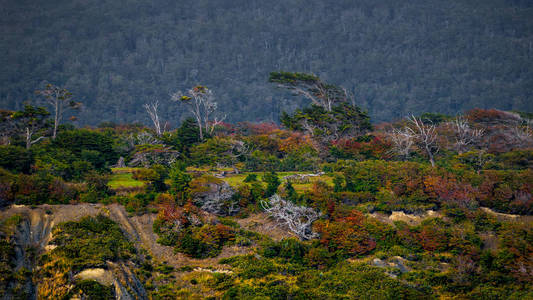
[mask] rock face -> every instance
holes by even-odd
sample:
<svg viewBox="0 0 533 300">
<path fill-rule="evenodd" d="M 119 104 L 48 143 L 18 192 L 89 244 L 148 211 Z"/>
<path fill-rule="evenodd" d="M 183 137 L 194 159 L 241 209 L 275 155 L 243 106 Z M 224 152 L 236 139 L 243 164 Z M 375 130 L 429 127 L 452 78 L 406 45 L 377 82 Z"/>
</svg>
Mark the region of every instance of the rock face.
<svg viewBox="0 0 533 300">
<path fill-rule="evenodd" d="M 228 183 L 221 181 L 215 181 L 202 184 L 202 190 L 194 193 L 194 201 L 201 209 L 213 214 L 222 215 L 234 215 L 239 211 L 238 202 L 232 199 L 235 192 Z"/>
</svg>

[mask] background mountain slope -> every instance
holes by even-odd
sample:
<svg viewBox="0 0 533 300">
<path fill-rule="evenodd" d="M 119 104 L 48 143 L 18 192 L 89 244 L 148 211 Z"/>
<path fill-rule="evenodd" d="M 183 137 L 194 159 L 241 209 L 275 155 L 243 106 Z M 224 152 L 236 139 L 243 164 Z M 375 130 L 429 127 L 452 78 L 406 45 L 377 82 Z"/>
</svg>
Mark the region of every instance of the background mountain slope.
<svg viewBox="0 0 533 300">
<path fill-rule="evenodd" d="M 265 1 L 245 0 L 190 1 L 154 0 L 149 3 L 138 0 L 54 0 L 50 1 L 2 0 L 0 7 L 0 81 L 0 106 L 20 109 L 23 100 L 34 98 L 33 92 L 45 80 L 68 87 L 86 106 L 79 116 L 80 124 L 96 124 L 102 121 L 128 122 L 149 120 L 141 105 L 157 98 L 165 105 L 164 117 L 175 125 L 184 117 L 185 109 L 168 103 L 169 93 L 203 83 L 214 91 L 229 121 L 278 120 L 280 110 L 292 110 L 303 101 L 277 90 L 267 82 L 269 72 L 277 70 L 311 72 L 330 82 L 348 87 L 356 96 L 356 102 L 369 111 L 374 121 L 395 119 L 412 112 L 432 111 L 451 113 L 475 107 L 533 111 L 533 2 L 524 0 L 445 1 L 431 0 L 398 1 L 386 0 L 367 1 L 349 0 L 326 1 L 278 0 Z"/>
</svg>

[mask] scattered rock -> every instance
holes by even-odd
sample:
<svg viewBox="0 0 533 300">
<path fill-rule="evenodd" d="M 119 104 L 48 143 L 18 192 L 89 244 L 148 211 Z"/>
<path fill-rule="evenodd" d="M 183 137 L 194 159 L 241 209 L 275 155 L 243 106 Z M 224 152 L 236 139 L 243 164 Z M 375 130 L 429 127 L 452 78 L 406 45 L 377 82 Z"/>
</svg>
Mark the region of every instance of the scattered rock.
<svg viewBox="0 0 533 300">
<path fill-rule="evenodd" d="M 375 218 L 381 221 L 389 224 L 393 225 L 395 221 L 402 221 L 412 226 L 415 225 L 419 225 L 423 221 L 427 219 L 441 217 L 441 215 L 437 212 L 432 210 L 428 210 L 422 214 L 407 214 L 402 211 L 394 211 L 388 216 L 382 213 L 374 212 L 368 215 Z"/>
<path fill-rule="evenodd" d="M 387 265 L 387 263 L 380 259 L 378 258 L 374 258 L 376 259 L 373 259 L 372 263 L 374 266 L 381 267 L 386 267 Z"/>
<path fill-rule="evenodd" d="M 387 267 L 397 269 L 402 273 L 409 272 L 410 268 L 405 265 L 407 264 L 405 264 L 407 260 L 402 257 L 398 256 L 395 256 L 390 258 L 386 261 L 383 260 L 378 258 L 374 258 L 372 261 L 372 265 L 377 266 L 375 267 L 385 268 Z"/>
<path fill-rule="evenodd" d="M 108 286 L 114 283 L 114 278 L 113 274 L 109 271 L 102 268 L 95 268 L 93 269 L 86 269 L 76 275 L 75 276 L 76 279 L 89 280 L 94 280 L 103 285 Z"/>
<path fill-rule="evenodd" d="M 406 261 L 407 260 L 399 256 L 395 256 L 390 259 L 390 261 L 389 266 L 397 268 L 403 273 L 408 272 L 409 270 L 409 268 L 405 265 Z"/>
</svg>

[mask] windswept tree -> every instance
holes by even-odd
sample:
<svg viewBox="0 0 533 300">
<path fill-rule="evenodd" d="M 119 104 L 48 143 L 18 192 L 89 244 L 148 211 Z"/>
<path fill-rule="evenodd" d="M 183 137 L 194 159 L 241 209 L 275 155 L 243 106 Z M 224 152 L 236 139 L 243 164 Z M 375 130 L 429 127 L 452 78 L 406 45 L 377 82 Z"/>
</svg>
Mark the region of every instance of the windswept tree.
<svg viewBox="0 0 533 300">
<path fill-rule="evenodd" d="M 347 103 L 342 103 L 333 107 L 331 111 L 328 111 L 322 107 L 314 104 L 306 108 L 297 110 L 291 115 L 284 112 L 281 117 L 281 123 L 286 127 L 292 130 L 301 131 L 309 135 L 316 141 L 322 144 L 326 144 L 332 141 L 344 138 L 350 138 L 359 136 L 364 134 L 372 128 L 368 114 L 360 109 L 359 107 L 353 106 Z"/>
<path fill-rule="evenodd" d="M 171 95 L 171 99 L 174 101 L 178 101 L 187 104 L 197 123 L 199 131 L 200 140 L 204 141 L 204 134 L 213 132 L 214 128 L 224 120 L 225 116 L 219 120 L 216 116 L 212 120 L 211 117 L 217 112 L 217 103 L 212 91 L 204 86 L 198 85 L 184 92 L 179 91 Z"/>
<path fill-rule="evenodd" d="M 49 125 L 48 120 L 48 116 L 51 114 L 44 108 L 40 107 L 36 107 L 29 105 L 25 105 L 24 111 L 17 111 L 12 115 L 12 119 L 15 125 L 14 125 L 25 137 L 26 145 L 26 149 L 30 149 L 31 145 L 32 145 L 45 138 L 45 135 L 41 132 Z M 40 136 L 34 139 L 34 135 L 39 134 L 40 132 Z"/>
<path fill-rule="evenodd" d="M 317 76 L 310 74 L 294 72 L 270 72 L 269 82 L 278 84 L 278 86 L 293 91 L 296 95 L 300 95 L 312 101 L 313 104 L 321 107 L 328 111 L 332 111 L 334 105 L 340 103 L 347 102 L 352 99 L 346 89 L 332 84 L 325 83 Z"/>
<path fill-rule="evenodd" d="M 416 144 L 422 151 L 426 153 L 432 166 L 436 166 L 435 165 L 434 155 L 439 151 L 439 146 L 437 141 L 438 135 L 436 130 L 436 126 L 430 122 L 425 124 L 422 119 L 411 115 L 408 119 L 408 125 L 403 129 L 411 134 L 414 138 Z"/>
<path fill-rule="evenodd" d="M 46 103 L 52 107 L 54 115 L 54 126 L 53 130 L 52 139 L 55 139 L 57 135 L 57 130 L 65 112 L 70 109 L 78 109 L 82 106 L 80 102 L 76 102 L 72 100 L 73 95 L 69 91 L 62 87 L 57 86 L 52 84 L 47 84 L 43 90 L 37 90 L 35 93 L 44 97 Z"/>
<path fill-rule="evenodd" d="M 281 121 L 283 125 L 290 129 L 304 132 L 310 135 L 316 141 L 324 145 L 328 144 L 329 142 L 343 138 L 350 138 L 359 136 L 372 128 L 368 114 L 353 104 L 353 100 L 345 89 L 331 84 L 325 83 L 319 78 L 314 75 L 302 73 L 278 72 L 270 72 L 269 82 L 276 83 L 281 87 L 286 88 L 294 92 L 295 94 L 304 96 L 312 101 L 311 106 L 303 109 L 298 109 L 292 114 L 283 113 L 281 117 Z"/>
</svg>

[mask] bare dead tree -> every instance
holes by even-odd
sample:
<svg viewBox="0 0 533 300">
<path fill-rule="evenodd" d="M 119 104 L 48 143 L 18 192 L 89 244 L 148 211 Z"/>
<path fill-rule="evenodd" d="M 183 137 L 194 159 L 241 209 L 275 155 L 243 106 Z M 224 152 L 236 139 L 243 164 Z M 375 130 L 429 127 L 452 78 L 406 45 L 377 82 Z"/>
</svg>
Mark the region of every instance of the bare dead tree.
<svg viewBox="0 0 533 300">
<path fill-rule="evenodd" d="M 419 148 L 426 152 L 427 155 L 432 166 L 436 166 L 435 165 L 434 155 L 439 151 L 439 147 L 437 141 L 438 135 L 436 131 L 436 126 L 433 124 L 425 124 L 420 118 L 416 118 L 413 114 L 408 119 L 408 126 L 404 128 L 413 136 L 415 141 Z"/>
<path fill-rule="evenodd" d="M 488 162 L 492 161 L 494 155 L 488 154 L 486 149 L 481 149 L 483 150 L 478 151 L 476 156 L 473 162 L 474 168 L 478 174 L 479 174 L 484 167 Z"/>
<path fill-rule="evenodd" d="M 211 122 L 209 116 L 217 110 L 217 103 L 211 90 L 204 86 L 199 85 L 190 89 L 184 94 L 183 92 L 179 91 L 171 95 L 171 100 L 183 102 L 188 104 L 191 112 L 196 119 L 199 130 L 200 139 L 204 140 L 204 132 L 208 133 Z M 217 122 L 223 122 L 221 120 Z"/>
<path fill-rule="evenodd" d="M 128 146 L 129 151 L 130 150 L 134 149 L 136 145 L 140 145 L 149 144 L 154 145 L 159 144 L 162 142 L 161 141 L 154 137 L 151 133 L 144 131 L 141 132 L 137 134 L 131 134 L 125 137 L 124 138 L 124 139 Z"/>
<path fill-rule="evenodd" d="M 235 159 L 242 156 L 245 156 L 253 152 L 252 149 L 249 144 L 246 143 L 240 140 L 231 140 L 231 151 L 232 155 Z"/>
<path fill-rule="evenodd" d="M 484 129 L 475 129 L 471 128 L 469 124 L 465 118 L 459 115 L 451 124 L 453 130 L 455 134 L 455 141 L 454 145 L 457 152 L 461 154 L 468 150 L 469 146 L 477 141 L 482 137 L 484 133 Z"/>
<path fill-rule="evenodd" d="M 37 90 L 35 93 L 44 97 L 46 102 L 53 108 L 54 116 L 54 126 L 53 130 L 52 139 L 55 139 L 57 135 L 57 130 L 65 112 L 69 109 L 78 109 L 82 106 L 80 102 L 76 102 L 72 100 L 72 95 L 69 91 L 64 88 L 51 84 L 47 84 L 44 90 Z"/>
<path fill-rule="evenodd" d="M 400 129 L 394 128 L 392 130 L 388 135 L 393 145 L 392 152 L 406 159 L 408 158 L 414 143 L 414 137 L 412 133 L 408 130 L 404 128 Z"/>
<path fill-rule="evenodd" d="M 353 93 L 349 92 L 346 88 L 342 87 L 341 88 L 343 91 L 345 96 L 346 102 L 350 103 L 352 106 L 356 106 L 355 97 Z"/>
<path fill-rule="evenodd" d="M 302 122 L 302 126 L 308 134 L 312 137 L 316 136 L 315 135 L 315 131 L 317 128 L 317 126 L 310 124 L 309 123 L 307 120 L 305 120 Z M 335 137 L 331 138 L 333 139 L 337 138 Z"/>
<path fill-rule="evenodd" d="M 214 120 L 210 122 L 209 127 L 209 134 L 213 134 L 214 130 L 215 130 L 216 126 L 220 125 L 226 119 L 227 115 L 225 113 L 224 116 L 220 119 L 219 120 L 216 116 Z"/>
<path fill-rule="evenodd" d="M 283 226 L 287 226 L 289 230 L 303 240 L 309 240 L 318 237 L 318 234 L 312 231 L 311 224 L 316 221 L 322 214 L 314 209 L 302 206 L 299 206 L 289 201 L 282 199 L 278 194 L 274 194 L 268 201 L 261 200 L 261 205 L 266 212 Z"/>
<path fill-rule="evenodd" d="M 158 113 L 159 102 L 157 101 L 156 101 L 149 104 L 144 104 L 143 106 L 146 110 L 150 117 L 154 125 L 154 126 L 157 136 L 161 136 L 162 132 L 162 129 L 159 118 Z M 164 127 L 163 130 L 165 129 Z"/>
<path fill-rule="evenodd" d="M 48 120 L 49 112 L 42 107 L 34 107 L 30 105 L 26 104 L 24 110 L 15 112 L 11 115 L 11 119 L 12 125 L 15 131 L 21 132 L 25 137 L 26 145 L 26 149 L 30 149 L 31 146 L 36 143 L 45 138 L 46 138 L 44 130 L 49 126 Z M 39 132 L 41 136 L 34 139 L 34 135 L 38 134 Z"/>
<path fill-rule="evenodd" d="M 203 191 L 192 193 L 192 196 L 195 204 L 203 210 L 213 214 L 226 215 L 234 214 L 239 211 L 238 201 L 233 196 L 235 193 L 234 189 L 223 180 L 221 183 L 215 183 L 206 185 Z"/>
</svg>

